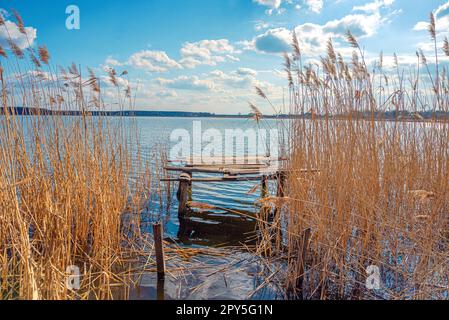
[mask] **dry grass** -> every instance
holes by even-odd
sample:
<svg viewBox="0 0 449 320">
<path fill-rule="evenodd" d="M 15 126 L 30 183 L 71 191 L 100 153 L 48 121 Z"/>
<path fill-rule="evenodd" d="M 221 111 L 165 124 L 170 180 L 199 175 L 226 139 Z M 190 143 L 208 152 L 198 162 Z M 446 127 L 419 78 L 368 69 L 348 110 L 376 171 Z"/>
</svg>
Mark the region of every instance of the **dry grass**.
<svg viewBox="0 0 449 320">
<path fill-rule="evenodd" d="M 299 118 L 289 123 L 290 159 L 286 169 L 291 169 L 283 200 L 284 214 L 277 217 L 273 224 L 282 231 L 283 245 L 278 244 L 272 249 L 287 259 L 288 267 L 285 273 L 285 287 L 290 297 L 312 299 L 361 299 L 374 298 L 397 299 L 448 299 L 449 289 L 449 215 L 449 124 L 443 119 L 424 121 L 416 116 L 414 121 L 383 121 L 378 112 L 389 111 L 418 113 L 426 110 L 448 112 L 449 90 L 446 67 L 438 63 L 438 47 L 435 52 L 435 64 L 430 64 L 423 53 L 418 54 L 416 70 L 405 70 L 397 64 L 393 70 L 384 68 L 382 54 L 373 69 L 367 65 L 357 40 L 348 32 L 348 41 L 355 51 L 350 62 L 334 51 L 332 41 L 328 42 L 328 51 L 320 66 L 303 65 L 298 40 L 293 40 L 293 56 L 286 55 L 286 70 L 290 85 L 291 113 L 303 115 L 307 113 L 309 119 Z M 381 290 L 366 290 L 367 269 L 372 264 L 381 269 Z M 301 255 L 304 230 L 311 228 L 309 247 L 305 261 Z M 262 248 L 273 247 L 275 232 L 260 244 Z M 320 169 L 316 174 L 299 174 L 297 168 Z M 432 41 L 438 43 L 432 18 L 429 29 Z M 279 198 L 265 200 L 278 206 Z"/>
<path fill-rule="evenodd" d="M 85 79 L 76 65 L 56 71 L 49 64 L 50 55 L 45 47 L 23 51 L 10 39 L 10 55 L 1 47 L 0 52 L 1 97 L 0 136 L 0 299 L 113 299 L 113 287 L 125 283 L 129 275 L 129 271 L 147 241 L 139 233 L 140 209 L 146 194 L 149 176 L 144 166 L 134 160 L 139 153 L 132 126 L 125 126 L 122 120 L 90 116 L 89 111 L 100 111 L 104 109 L 103 95 L 98 78 L 89 69 L 89 78 Z M 11 112 L 15 107 L 47 108 L 53 110 L 82 110 L 80 117 L 49 116 L 41 115 L 21 117 Z M 66 284 L 67 279 L 66 268 L 76 264 L 82 271 L 81 290 L 75 292 L 67 289 Z M 125 91 L 111 79 L 117 90 L 117 99 L 120 108 L 129 108 L 133 105 L 127 87 Z M 20 16 L 16 14 L 18 27 L 23 26 Z M 138 174 L 140 179 L 130 179 Z M 3 23 L 0 28 L 8 28 Z"/>
</svg>

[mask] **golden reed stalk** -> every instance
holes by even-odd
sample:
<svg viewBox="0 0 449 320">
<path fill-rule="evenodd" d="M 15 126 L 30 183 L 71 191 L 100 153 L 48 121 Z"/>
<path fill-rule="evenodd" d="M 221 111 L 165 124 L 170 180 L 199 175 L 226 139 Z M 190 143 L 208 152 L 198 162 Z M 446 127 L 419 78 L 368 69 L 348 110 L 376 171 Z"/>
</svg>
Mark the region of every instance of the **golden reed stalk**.
<svg viewBox="0 0 449 320">
<path fill-rule="evenodd" d="M 139 148 L 134 145 L 132 126 L 125 126 L 121 118 L 93 117 L 90 112 L 103 110 L 104 104 L 99 79 L 89 70 L 89 78 L 85 79 L 76 65 L 55 71 L 49 63 L 50 55 L 46 47 L 41 47 L 36 51 L 31 47 L 24 51 L 10 39 L 10 56 L 0 47 L 1 103 L 0 128 L 0 299 L 109 299 L 114 297 L 113 289 L 115 285 L 124 283 L 129 277 L 130 259 L 138 255 L 137 241 L 141 240 L 139 230 L 139 214 L 144 192 L 148 182 L 147 170 L 133 160 L 132 154 L 139 154 Z M 78 266 L 81 271 L 81 290 L 72 292 L 66 287 L 67 278 L 66 269 L 72 265 Z M 80 110 L 80 116 L 66 117 L 59 115 L 50 116 L 38 112 L 43 108 L 53 111 Z M 115 83 L 120 108 L 131 107 L 131 99 L 121 94 L 121 88 Z M 18 107 L 33 108 L 36 114 L 32 116 L 19 116 L 14 113 Z M 15 13 L 20 32 L 26 33 L 20 16 Z M 0 28 L 7 28 L 4 21 L 0 21 Z M 130 180 L 139 173 L 139 180 Z"/>
</svg>

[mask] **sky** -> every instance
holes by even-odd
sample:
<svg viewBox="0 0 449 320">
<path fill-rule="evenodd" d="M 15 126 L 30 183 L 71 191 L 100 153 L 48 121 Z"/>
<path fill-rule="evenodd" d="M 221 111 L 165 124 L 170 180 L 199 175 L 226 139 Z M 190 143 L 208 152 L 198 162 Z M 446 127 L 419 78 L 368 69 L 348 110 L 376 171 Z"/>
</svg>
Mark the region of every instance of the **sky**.
<svg viewBox="0 0 449 320">
<path fill-rule="evenodd" d="M 121 1 L 117 0 L 57 0 L 0 0 L 0 13 L 9 25 L 9 32 L 21 47 L 46 45 L 50 52 L 52 64 L 67 66 L 73 62 L 84 67 L 90 67 L 107 83 L 106 69 L 114 67 L 120 75 L 125 69 L 129 74 L 119 79 L 122 85 L 129 84 L 136 95 L 136 110 L 199 111 L 226 114 L 249 113 L 248 102 L 256 104 L 264 113 L 273 113 L 271 106 L 255 94 L 254 86 L 262 88 L 277 108 L 282 106 L 287 86 L 285 75 L 282 71 L 283 53 L 291 50 L 292 31 L 296 31 L 305 60 L 312 63 L 325 55 L 326 41 L 331 37 L 337 50 L 349 57 L 352 53 L 345 40 L 345 32 L 349 29 L 358 39 L 369 61 L 374 61 L 382 50 L 387 64 L 392 62 L 394 52 L 398 55 L 400 63 L 406 65 L 416 63 L 416 49 L 430 50 L 427 28 L 430 12 L 436 13 L 439 41 L 449 34 L 449 1 L 445 0 L 163 0 L 156 1 L 148 0 Z M 11 13 L 13 8 L 20 13 L 26 26 L 27 39 L 18 31 Z M 73 29 L 76 13 L 66 8 L 74 4 L 79 10 L 79 27 Z M 0 45 L 7 47 L 7 33 L 0 25 Z M 113 96 L 112 84 L 105 94 Z"/>
</svg>

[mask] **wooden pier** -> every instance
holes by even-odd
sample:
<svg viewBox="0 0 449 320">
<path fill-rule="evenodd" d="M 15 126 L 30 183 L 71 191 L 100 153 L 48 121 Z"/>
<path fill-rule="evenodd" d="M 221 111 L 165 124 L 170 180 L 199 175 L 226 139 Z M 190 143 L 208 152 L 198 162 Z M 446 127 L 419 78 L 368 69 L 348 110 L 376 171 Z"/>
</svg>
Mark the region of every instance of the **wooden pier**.
<svg viewBox="0 0 449 320">
<path fill-rule="evenodd" d="M 192 184 L 196 182 L 209 183 L 225 183 L 249 181 L 260 181 L 262 197 L 268 196 L 268 180 L 277 180 L 278 184 L 277 188 L 278 196 L 283 197 L 286 172 L 282 168 L 282 164 L 286 159 L 282 158 L 260 157 L 254 157 L 236 158 L 231 158 L 219 159 L 223 162 L 218 164 L 210 159 L 202 159 L 198 158 L 177 160 L 171 160 L 169 166 L 164 167 L 165 171 L 179 173 L 179 177 L 162 179 L 160 181 L 179 182 L 179 186 L 177 196 L 179 203 L 178 215 L 182 218 L 189 210 L 188 205 L 192 200 Z M 196 173 L 212 175 L 212 177 L 203 177 L 193 178 Z"/>
</svg>

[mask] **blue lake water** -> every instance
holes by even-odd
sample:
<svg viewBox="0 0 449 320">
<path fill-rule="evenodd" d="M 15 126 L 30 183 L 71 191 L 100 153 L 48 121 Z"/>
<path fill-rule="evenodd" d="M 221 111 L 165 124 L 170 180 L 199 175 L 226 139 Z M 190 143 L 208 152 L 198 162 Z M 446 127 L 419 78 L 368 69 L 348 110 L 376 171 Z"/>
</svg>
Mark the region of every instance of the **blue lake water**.
<svg viewBox="0 0 449 320">
<path fill-rule="evenodd" d="M 281 124 L 275 120 L 266 120 L 259 123 L 249 119 L 192 118 L 106 118 L 112 129 L 116 125 L 124 126 L 125 131 L 137 137 L 134 155 L 136 161 L 148 162 L 153 173 L 151 186 L 153 192 L 142 215 L 142 229 L 151 234 L 151 223 L 161 220 L 164 224 L 164 239 L 183 247 L 219 250 L 219 255 L 202 254 L 191 258 L 195 261 L 185 261 L 186 272 L 167 276 L 162 295 L 167 299 L 272 299 L 277 297 L 277 291 L 270 288 L 254 292 L 267 275 L 275 272 L 261 263 L 260 257 L 252 253 L 247 247 L 255 244 L 256 220 L 250 217 L 219 210 L 192 213 L 184 219 L 178 218 L 178 203 L 176 199 L 177 182 L 171 185 L 171 202 L 159 196 L 159 178 L 161 163 L 157 163 L 164 150 L 170 155 L 170 151 L 179 144 L 179 140 L 171 140 L 173 134 L 179 132 L 189 136 L 193 156 L 198 154 L 198 137 L 194 135 L 194 126 L 201 126 L 200 136 L 208 132 L 220 136 L 225 140 L 226 131 L 243 130 L 239 135 L 250 131 L 260 135 L 261 130 L 276 130 Z M 242 212 L 255 216 L 257 209 L 255 203 L 260 197 L 260 189 L 251 194 L 248 192 L 261 182 L 255 181 L 227 183 L 193 183 L 192 200 Z M 156 280 L 156 274 L 139 274 L 139 284 L 130 291 L 130 299 L 155 299 L 161 296 L 161 288 Z M 258 147 L 255 152 L 244 140 L 236 139 L 231 152 L 226 150 L 224 140 L 220 155 L 226 156 L 265 156 L 267 151 L 266 137 L 257 141 Z M 25 139 L 29 138 L 26 133 L 27 127 L 30 123 L 30 117 L 19 117 L 19 121 L 24 125 Z M 75 117 L 63 117 L 63 123 L 69 125 Z M 29 153 L 34 152 L 33 141 L 28 140 Z M 205 148 L 208 144 L 207 138 L 199 146 Z M 208 175 L 194 174 L 194 178 L 208 177 Z M 137 150 L 140 150 L 141 157 L 138 161 Z M 53 118 L 41 117 L 44 122 Z"/>
<path fill-rule="evenodd" d="M 199 258 L 204 268 L 191 270 L 191 275 L 183 280 L 175 279 L 168 279 L 165 284 L 165 297 L 169 299 L 245 299 L 249 297 L 256 299 L 270 299 L 276 297 L 276 292 L 270 289 L 260 291 L 253 295 L 250 294 L 260 283 L 255 275 L 261 272 L 261 265 L 257 258 L 243 247 L 255 243 L 256 220 L 224 211 L 216 210 L 208 212 L 198 212 L 180 221 L 178 217 L 178 205 L 175 195 L 177 183 L 172 186 L 172 201 L 168 211 L 165 205 L 161 206 L 159 197 L 155 197 L 150 201 L 145 220 L 150 222 L 147 226 L 150 233 L 150 223 L 160 219 L 164 221 L 165 237 L 183 246 L 202 247 L 219 247 L 223 254 L 221 258 L 204 256 Z M 281 123 L 275 120 L 266 120 L 259 124 L 250 119 L 190 118 L 132 118 L 139 133 L 141 151 L 144 159 L 154 163 L 154 152 L 163 148 L 169 153 L 180 141 L 170 139 L 173 134 L 184 130 L 191 135 L 191 153 L 195 156 L 199 156 L 193 145 L 198 136 L 193 136 L 194 128 L 200 125 L 202 134 L 211 130 L 216 133 L 220 133 L 224 142 L 227 130 L 240 129 L 244 131 L 251 130 L 257 133 L 281 128 Z M 260 197 L 260 189 L 253 193 L 248 193 L 258 182 L 212 183 L 194 183 L 192 197 L 195 202 L 205 203 L 255 215 L 257 210 L 255 203 Z M 144 276 L 138 289 L 131 292 L 131 299 L 157 298 L 157 283 L 154 275 L 149 274 Z M 221 154 L 226 157 L 231 156 L 255 155 L 244 141 L 235 140 L 234 154 L 227 153 L 223 145 Z M 265 156 L 268 146 L 259 143 L 258 155 Z M 194 174 L 195 178 L 208 177 L 208 174 Z M 207 141 L 203 141 L 202 146 L 207 145 Z"/>
</svg>

